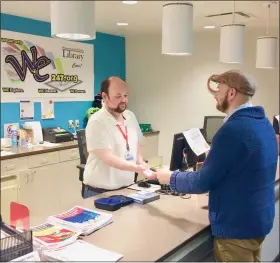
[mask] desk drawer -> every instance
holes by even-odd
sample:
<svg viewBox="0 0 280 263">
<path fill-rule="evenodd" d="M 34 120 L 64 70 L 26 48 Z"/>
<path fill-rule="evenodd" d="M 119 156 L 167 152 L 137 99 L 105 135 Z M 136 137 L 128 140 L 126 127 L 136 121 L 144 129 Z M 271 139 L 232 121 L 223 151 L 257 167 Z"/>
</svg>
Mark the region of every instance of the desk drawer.
<svg viewBox="0 0 280 263">
<path fill-rule="evenodd" d="M 80 158 L 79 153 L 79 152 L 78 148 L 75 148 L 71 149 L 63 150 L 59 151 L 59 156 L 60 162 L 68 161 L 78 159 Z"/>
<path fill-rule="evenodd" d="M 28 157 L 22 157 L 18 158 L 15 158 L 1 161 L 1 176 L 3 176 L 16 173 L 17 172 L 23 170 L 28 169 Z"/>
<path fill-rule="evenodd" d="M 55 152 L 47 153 L 30 156 L 29 162 L 30 164 L 30 168 L 39 167 L 52 164 L 55 164 L 59 162 L 59 155 L 58 151 Z"/>
</svg>

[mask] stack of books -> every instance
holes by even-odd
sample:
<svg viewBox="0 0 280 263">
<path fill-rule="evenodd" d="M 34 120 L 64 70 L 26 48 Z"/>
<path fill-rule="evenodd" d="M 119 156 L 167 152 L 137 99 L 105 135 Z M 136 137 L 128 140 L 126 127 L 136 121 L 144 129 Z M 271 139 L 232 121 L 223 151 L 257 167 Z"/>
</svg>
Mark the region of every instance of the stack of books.
<svg viewBox="0 0 280 263">
<path fill-rule="evenodd" d="M 33 242 L 34 247 L 44 249 L 57 249 L 63 247 L 72 243 L 76 241 L 81 233 L 77 231 L 73 231 L 68 228 L 64 227 L 65 226 L 55 225 L 47 222 L 45 223 L 40 225 L 32 228 Z"/>
<path fill-rule="evenodd" d="M 88 235 L 101 228 L 113 222 L 111 214 L 100 212 L 95 211 L 78 206 L 75 206 L 67 212 L 52 216 L 49 217 L 47 221 L 51 224 L 63 226 L 82 235 Z"/>
</svg>

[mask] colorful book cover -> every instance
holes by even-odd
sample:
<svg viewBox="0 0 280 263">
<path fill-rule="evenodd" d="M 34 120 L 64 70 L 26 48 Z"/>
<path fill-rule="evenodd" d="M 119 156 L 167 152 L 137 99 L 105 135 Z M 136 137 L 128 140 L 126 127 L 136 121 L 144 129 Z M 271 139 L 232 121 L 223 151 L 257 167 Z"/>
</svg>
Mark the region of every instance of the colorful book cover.
<svg viewBox="0 0 280 263">
<path fill-rule="evenodd" d="M 74 208 L 67 212 L 63 214 L 56 216 L 56 218 L 63 220 L 67 222 L 74 223 L 81 223 L 79 224 L 85 223 L 89 221 L 96 220 L 101 215 L 95 212 L 78 207 L 74 207 Z"/>
<path fill-rule="evenodd" d="M 44 224 L 36 227 L 32 229 L 33 237 L 37 239 L 37 240 L 47 244 L 58 244 L 68 240 L 71 238 L 75 238 L 74 239 L 78 237 L 78 233 L 72 231 L 64 228 L 60 227 L 47 223 Z"/>
</svg>

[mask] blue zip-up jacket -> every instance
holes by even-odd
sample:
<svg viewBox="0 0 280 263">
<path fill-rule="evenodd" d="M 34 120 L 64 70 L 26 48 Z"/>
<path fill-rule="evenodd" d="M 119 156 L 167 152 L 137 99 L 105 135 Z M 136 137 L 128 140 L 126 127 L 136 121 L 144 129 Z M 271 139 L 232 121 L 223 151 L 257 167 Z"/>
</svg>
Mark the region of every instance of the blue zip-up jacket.
<svg viewBox="0 0 280 263">
<path fill-rule="evenodd" d="M 271 124 L 265 115 L 264 109 L 260 106 L 241 109 L 232 114 L 225 124 L 222 126 L 213 138 L 210 151 L 200 170 L 196 172 L 174 172 L 171 177 L 170 183 L 171 189 L 181 193 L 190 193 L 197 194 L 204 193 L 209 191 L 209 219 L 211 224 L 212 234 L 217 237 L 238 239 L 242 239 L 264 237 L 271 231 L 275 214 L 275 197 L 274 190 L 278 156 L 277 142 L 275 133 Z"/>
</svg>

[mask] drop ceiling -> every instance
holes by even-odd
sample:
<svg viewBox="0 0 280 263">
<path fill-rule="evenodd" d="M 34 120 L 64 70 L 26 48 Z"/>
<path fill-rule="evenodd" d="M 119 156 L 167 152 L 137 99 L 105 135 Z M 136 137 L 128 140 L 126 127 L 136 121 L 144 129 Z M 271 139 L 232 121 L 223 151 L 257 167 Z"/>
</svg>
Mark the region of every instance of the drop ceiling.
<svg viewBox="0 0 280 263">
<path fill-rule="evenodd" d="M 96 27 L 99 32 L 128 36 L 128 35 L 151 34 L 161 34 L 161 28 L 162 6 L 167 1 L 139 1 L 134 5 L 126 5 L 119 1 L 96 1 Z M 279 1 L 235 1 L 236 12 L 235 21 L 239 23 L 244 23 L 247 30 L 254 29 L 258 29 L 264 33 L 268 11 L 266 6 L 268 2 L 271 2 L 270 21 L 270 27 L 274 30 L 279 28 Z M 227 13 L 233 12 L 233 1 L 188 1 L 193 3 L 194 7 L 194 30 L 199 31 L 206 30 L 203 26 L 211 25 L 215 25 L 218 31 L 221 24 L 232 23 L 232 15 Z M 1 12 L 14 15 L 35 19 L 45 21 L 50 21 L 50 1 L 1 1 Z M 128 23 L 128 26 L 116 26 L 119 23 Z"/>
</svg>

